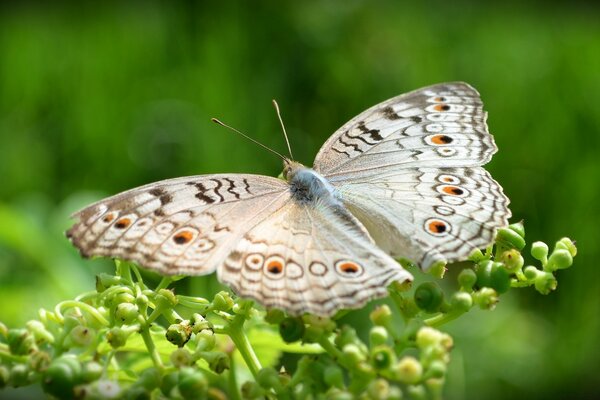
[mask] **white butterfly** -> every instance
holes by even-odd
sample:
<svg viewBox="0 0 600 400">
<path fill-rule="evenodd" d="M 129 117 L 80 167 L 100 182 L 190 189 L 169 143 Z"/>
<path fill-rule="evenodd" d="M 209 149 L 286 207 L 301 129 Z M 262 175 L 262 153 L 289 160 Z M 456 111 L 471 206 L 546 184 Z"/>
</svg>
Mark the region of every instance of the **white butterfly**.
<svg viewBox="0 0 600 400">
<path fill-rule="evenodd" d="M 66 234 L 84 256 L 110 256 L 129 260 L 164 274 L 204 275 L 216 270 L 218 279 L 242 296 L 254 299 L 266 307 L 281 308 L 292 314 L 311 313 L 327 317 L 342 308 L 359 308 L 371 299 L 384 296 L 388 285 L 394 281 L 410 281 L 413 277 L 391 257 L 399 257 L 413 261 L 426 270 L 435 264 L 465 259 L 473 250 L 490 244 L 497 228 L 505 226 L 510 215 L 502 189 L 481 166 L 488 162 L 497 149 L 486 125 L 486 117 L 478 92 L 467 84 L 458 82 L 434 85 L 393 98 L 365 111 L 337 130 L 321 148 L 311 169 L 289 159 L 284 160 L 284 180 L 265 176 L 244 174 L 222 174 L 185 177 L 161 181 L 130 190 L 91 205 L 75 214 L 79 221 Z"/>
</svg>

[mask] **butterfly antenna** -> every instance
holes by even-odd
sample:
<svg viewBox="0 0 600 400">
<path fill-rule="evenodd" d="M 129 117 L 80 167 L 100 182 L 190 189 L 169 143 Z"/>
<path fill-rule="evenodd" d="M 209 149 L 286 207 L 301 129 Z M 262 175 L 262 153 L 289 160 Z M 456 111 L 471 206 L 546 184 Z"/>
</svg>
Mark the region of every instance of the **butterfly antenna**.
<svg viewBox="0 0 600 400">
<path fill-rule="evenodd" d="M 293 155 L 292 153 L 290 144 L 286 130 L 281 116 L 279 107 L 277 102 L 273 99 L 272 101 L 274 106 L 276 110 L 277 115 L 281 125 L 285 139 L 288 149 L 290 157 L 293 161 Z"/>
<path fill-rule="evenodd" d="M 278 152 L 261 143 L 247 135 L 236 129 L 230 126 L 215 118 L 212 118 L 211 121 L 222 126 L 227 128 L 239 134 L 245 138 L 256 144 L 273 153 L 280 157 L 284 162 L 287 158 Z"/>
</svg>

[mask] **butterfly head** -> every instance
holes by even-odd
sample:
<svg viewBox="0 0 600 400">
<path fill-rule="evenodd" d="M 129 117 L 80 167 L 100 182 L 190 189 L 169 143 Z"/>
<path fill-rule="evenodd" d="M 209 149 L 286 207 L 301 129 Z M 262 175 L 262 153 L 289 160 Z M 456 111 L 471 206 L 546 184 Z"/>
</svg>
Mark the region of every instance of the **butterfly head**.
<svg viewBox="0 0 600 400">
<path fill-rule="evenodd" d="M 289 159 L 288 158 L 284 158 L 283 165 L 283 176 L 286 181 L 290 182 L 294 177 L 297 173 L 297 172 L 301 170 L 306 169 L 306 167 L 300 163 Z"/>
</svg>

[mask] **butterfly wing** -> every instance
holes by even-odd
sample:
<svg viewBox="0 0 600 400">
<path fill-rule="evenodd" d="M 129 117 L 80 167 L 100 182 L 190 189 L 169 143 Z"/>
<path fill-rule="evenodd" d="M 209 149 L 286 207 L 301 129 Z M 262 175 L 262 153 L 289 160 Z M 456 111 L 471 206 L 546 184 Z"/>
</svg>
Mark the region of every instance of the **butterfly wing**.
<svg viewBox="0 0 600 400">
<path fill-rule="evenodd" d="M 289 187 L 284 181 L 274 178 L 256 175 L 220 174 L 177 178 L 154 183 L 124 192 L 91 205 L 73 215 L 79 220 L 66 234 L 84 256 L 111 256 L 129 260 L 164 274 L 203 275 L 214 271 L 247 229 L 277 210 L 290 199 Z"/>
<path fill-rule="evenodd" d="M 497 149 L 486 125 L 486 115 L 478 92 L 466 83 L 456 82 L 430 86 L 388 100 L 365 111 L 340 128 L 322 147 L 315 160 L 314 169 L 322 174 L 341 192 L 345 204 L 364 223 L 380 246 L 394 256 L 407 258 L 426 269 L 438 261 L 464 260 L 473 249 L 487 246 L 492 240 L 496 229 L 507 224 L 510 213 L 507 207 L 508 201 L 499 185 L 479 166 L 488 162 Z"/>
<path fill-rule="evenodd" d="M 359 308 L 369 300 L 387 295 L 386 287 L 393 281 L 410 281 L 413 277 L 384 252 L 377 248 L 362 225 L 344 207 L 328 205 L 323 202 L 307 204 L 291 201 L 250 230 L 230 253 L 217 273 L 220 281 L 230 286 L 241 296 L 255 299 L 265 306 L 284 309 L 289 313 L 297 315 L 307 312 L 327 317 L 342 308 Z"/>
</svg>

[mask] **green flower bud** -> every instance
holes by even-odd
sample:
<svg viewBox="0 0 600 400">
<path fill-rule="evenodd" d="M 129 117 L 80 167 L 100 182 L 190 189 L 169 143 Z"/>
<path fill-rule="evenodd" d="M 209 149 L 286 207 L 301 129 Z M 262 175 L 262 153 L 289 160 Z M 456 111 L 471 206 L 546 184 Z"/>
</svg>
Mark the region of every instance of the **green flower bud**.
<svg viewBox="0 0 600 400">
<path fill-rule="evenodd" d="M 26 323 L 27 328 L 34 336 L 35 340 L 38 344 L 46 342 L 51 344 L 54 343 L 54 337 L 46 328 L 42 322 L 35 320 L 31 320 Z"/>
<path fill-rule="evenodd" d="M 82 373 L 81 377 L 84 382 L 92 382 L 98 380 L 102 375 L 103 371 L 103 367 L 98 362 L 94 361 L 89 361 L 83 365 L 82 369 Z"/>
<path fill-rule="evenodd" d="M 532 266 L 528 266 L 524 268 L 523 273 L 527 280 L 534 280 L 541 271 L 539 271 L 536 267 Z"/>
<path fill-rule="evenodd" d="M 384 327 L 378 326 L 373 326 L 370 331 L 369 336 L 371 347 L 373 347 L 387 343 L 388 339 L 389 339 L 389 335 L 387 331 Z"/>
<path fill-rule="evenodd" d="M 389 390 L 388 396 L 388 400 L 402 400 L 403 398 L 403 393 L 401 389 L 399 387 L 395 386 L 391 386 Z"/>
<path fill-rule="evenodd" d="M 524 264 L 524 260 L 521 254 L 517 249 L 511 249 L 503 252 L 500 258 L 506 270 L 511 273 L 515 273 L 516 271 L 520 271 Z"/>
<path fill-rule="evenodd" d="M 412 281 L 406 281 L 408 280 L 400 282 L 401 281 L 395 281 L 391 283 L 389 287 L 390 289 L 395 290 L 399 292 L 405 292 L 411 289 L 412 285 Z"/>
<path fill-rule="evenodd" d="M 152 367 L 144 370 L 139 376 L 136 384 L 142 387 L 148 391 L 151 391 L 158 387 L 161 380 L 161 372 L 156 368 Z"/>
<path fill-rule="evenodd" d="M 353 365 L 365 360 L 365 356 L 359 347 L 355 344 L 347 344 L 342 348 L 342 352 L 343 352 L 346 359 L 349 363 L 353 364 Z"/>
<path fill-rule="evenodd" d="M 265 397 L 265 392 L 260 386 L 257 382 L 251 381 L 247 381 L 242 384 L 241 390 L 242 398 L 245 399 L 257 399 Z"/>
<path fill-rule="evenodd" d="M 279 332 L 283 340 L 288 343 L 294 342 L 300 340 L 303 336 L 305 332 L 305 326 L 303 321 L 301 317 L 287 317 L 280 323 L 279 328 Z"/>
<path fill-rule="evenodd" d="M 102 273 L 96 276 L 96 289 L 98 293 L 102 293 L 109 287 L 121 284 L 121 280 L 120 277 L 104 273 Z"/>
<path fill-rule="evenodd" d="M 324 329 L 320 327 L 314 326 L 310 325 L 312 326 L 309 326 L 305 327 L 304 336 L 303 334 L 302 340 L 307 343 L 315 343 L 319 341 L 324 334 Z"/>
<path fill-rule="evenodd" d="M 215 348 L 216 342 L 216 338 L 212 330 L 205 329 L 201 331 L 195 335 L 194 340 L 196 344 L 196 351 L 209 351 Z"/>
<path fill-rule="evenodd" d="M 230 358 L 226 353 L 218 351 L 212 351 L 210 352 L 199 352 L 200 357 L 207 361 L 209 364 L 209 368 L 213 371 L 219 374 L 225 370 L 230 368 Z"/>
<path fill-rule="evenodd" d="M 444 294 L 442 290 L 437 283 L 433 282 L 425 282 L 418 286 L 415 291 L 414 298 L 415 304 L 421 309 L 425 311 L 430 313 L 437 312 L 442 304 L 444 299 Z"/>
<path fill-rule="evenodd" d="M 121 347 L 125 345 L 131 333 L 119 327 L 112 327 L 106 334 L 106 339 L 109 344 L 115 349 Z"/>
<path fill-rule="evenodd" d="M 89 345 L 95 340 L 96 332 L 92 329 L 82 325 L 78 325 L 72 329 L 69 334 L 72 343 L 76 346 L 85 347 Z"/>
<path fill-rule="evenodd" d="M 371 363 L 375 369 L 381 370 L 390 368 L 394 364 L 396 363 L 396 357 L 394 352 L 390 347 L 385 345 L 381 345 L 376 347 L 371 350 Z"/>
<path fill-rule="evenodd" d="M 442 338 L 440 343 L 443 348 L 448 351 L 449 351 L 453 348 L 454 344 L 453 337 L 446 333 L 442 333 Z"/>
<path fill-rule="evenodd" d="M 426 378 L 443 378 L 445 375 L 447 370 L 447 366 L 443 361 L 439 360 L 432 360 L 427 369 L 426 375 L 425 373 Z"/>
<path fill-rule="evenodd" d="M 74 387 L 82 381 L 82 371 L 81 364 L 74 357 L 66 355 L 55 359 L 45 371 L 42 380 L 42 387 L 45 392 L 61 399 L 69 399 L 74 398 Z"/>
<path fill-rule="evenodd" d="M 488 287 L 484 287 L 478 291 L 473 294 L 474 303 L 478 305 L 481 309 L 485 309 L 490 310 L 494 309 L 499 300 L 497 293 L 494 289 Z"/>
<path fill-rule="evenodd" d="M 416 344 L 418 348 L 423 349 L 429 347 L 436 346 L 441 343 L 443 337 L 442 332 L 430 327 L 426 326 L 420 329 L 417 333 L 416 338 Z"/>
<path fill-rule="evenodd" d="M 167 309 L 172 308 L 178 304 L 177 298 L 172 290 L 166 289 L 160 289 L 157 294 L 155 298 L 156 308 Z"/>
<path fill-rule="evenodd" d="M 355 396 L 351 393 L 347 391 L 341 390 L 337 388 L 332 388 L 327 392 L 326 396 L 327 400 L 353 400 L 357 398 L 356 396 Z"/>
<path fill-rule="evenodd" d="M 518 232 L 511 228 L 512 224 L 509 228 L 501 228 L 497 231 L 496 242 L 501 245 L 505 246 L 509 248 L 515 248 L 521 251 L 525 246 L 525 241 L 522 235 Z"/>
<path fill-rule="evenodd" d="M 423 370 L 422 366 L 416 358 L 409 356 L 405 356 L 395 365 L 394 371 L 396 379 L 403 383 L 408 384 L 415 384 L 421 380 L 423 374 Z"/>
<path fill-rule="evenodd" d="M 11 354 L 16 355 L 25 355 L 33 352 L 37 350 L 34 336 L 30 332 L 25 329 L 9 329 L 7 336 L 7 340 Z"/>
<path fill-rule="evenodd" d="M 179 372 L 171 372 L 171 373 L 164 375 L 160 383 L 160 390 L 168 399 L 175 398 L 174 391 L 179 382 Z"/>
<path fill-rule="evenodd" d="M 557 281 L 553 274 L 549 272 L 545 272 L 539 271 L 538 275 L 534 278 L 534 286 L 538 292 L 545 295 L 556 289 L 557 285 Z"/>
<path fill-rule="evenodd" d="M 425 400 L 429 398 L 426 388 L 422 385 L 412 385 L 407 387 L 407 390 L 408 398 L 412 400 Z"/>
<path fill-rule="evenodd" d="M 555 250 L 557 249 L 561 249 L 568 250 L 573 258 L 577 255 L 577 249 L 574 241 L 566 237 L 561 239 L 555 244 Z"/>
<path fill-rule="evenodd" d="M 468 260 L 475 262 L 473 263 L 478 263 L 486 259 L 485 255 L 483 254 L 481 250 L 476 248 L 476 249 L 473 250 L 468 257 Z"/>
<path fill-rule="evenodd" d="M 151 400 L 152 396 L 151 392 L 140 386 L 133 384 L 123 392 L 121 398 L 129 400 Z M 87 399 L 87 397 L 83 396 L 78 397 Z"/>
<path fill-rule="evenodd" d="M 494 261 L 488 260 L 483 262 L 476 265 L 475 270 L 477 278 L 477 282 L 476 283 L 478 288 L 487 287 L 491 287 L 491 273 L 494 265 Z"/>
<path fill-rule="evenodd" d="M 311 314 L 305 314 L 302 318 L 305 324 L 306 324 L 322 328 L 326 332 L 331 332 L 336 329 L 337 326 L 336 323 L 329 318 L 319 316 Z"/>
<path fill-rule="evenodd" d="M 370 313 L 370 318 L 372 322 L 376 325 L 381 326 L 387 326 L 391 323 L 392 317 L 392 313 L 389 307 L 385 304 L 377 307 Z"/>
<path fill-rule="evenodd" d="M 335 344 L 340 348 L 342 348 L 348 344 L 352 344 L 359 347 L 361 352 L 366 353 L 367 351 L 366 347 L 361 341 L 358 337 L 356 330 L 348 325 L 343 325 L 340 331 L 336 336 L 334 340 Z"/>
<path fill-rule="evenodd" d="M 101 399 L 110 399 L 119 397 L 121 393 L 121 388 L 117 381 L 110 380 L 106 379 L 107 380 L 100 380 L 96 382 L 96 389 Z"/>
<path fill-rule="evenodd" d="M 535 259 L 541 261 L 544 265 L 547 261 L 548 251 L 548 247 L 546 243 L 539 241 L 537 241 L 532 244 L 531 249 L 531 254 Z"/>
<path fill-rule="evenodd" d="M 323 376 L 324 382 L 330 387 L 336 387 L 340 389 L 344 388 L 344 382 L 343 371 L 339 366 L 335 365 L 329 365 L 324 369 Z"/>
<path fill-rule="evenodd" d="M 140 314 L 139 312 L 139 308 L 136 304 L 130 303 L 122 303 L 117 305 L 115 312 L 115 318 L 120 322 L 124 324 L 130 324 L 134 322 Z"/>
<path fill-rule="evenodd" d="M 494 263 L 492 269 L 490 276 L 490 287 L 494 289 L 498 293 L 504 293 L 510 289 L 510 276 L 508 271 L 499 263 Z"/>
<path fill-rule="evenodd" d="M 34 351 L 29 357 L 28 361 L 30 368 L 34 371 L 38 372 L 45 371 L 50 364 L 51 360 L 50 355 L 45 351 Z"/>
<path fill-rule="evenodd" d="M 10 372 L 10 376 L 9 381 L 12 387 L 20 387 L 28 385 L 31 383 L 30 376 L 30 370 L 26 365 L 22 364 L 16 364 L 12 366 Z"/>
<path fill-rule="evenodd" d="M 229 293 L 225 291 L 220 291 L 222 292 L 217 293 L 214 298 L 212 303 L 214 310 L 223 311 L 230 311 L 234 304 L 234 301 Z"/>
<path fill-rule="evenodd" d="M 198 313 L 194 313 L 190 319 L 190 325 L 192 328 L 192 332 L 196 334 L 204 330 L 212 330 L 213 326 L 213 324 L 204 317 Z"/>
<path fill-rule="evenodd" d="M 384 379 L 378 378 L 379 379 L 372 380 L 367 387 L 367 392 L 369 396 L 369 399 L 378 400 L 385 400 L 389 399 L 389 389 L 390 389 L 388 381 Z"/>
<path fill-rule="evenodd" d="M 474 270 L 469 268 L 465 268 L 459 273 L 458 278 L 458 282 L 462 290 L 471 291 L 473 287 L 477 281 L 477 276 Z"/>
<path fill-rule="evenodd" d="M 285 314 L 282 310 L 278 309 L 269 309 L 266 314 L 264 318 L 265 322 L 266 322 L 270 324 L 279 324 L 284 320 L 285 316 Z"/>
<path fill-rule="evenodd" d="M 446 266 L 446 262 L 444 261 L 438 261 L 431 266 L 427 272 L 432 276 L 438 279 L 444 278 L 443 277 L 447 269 Z"/>
<path fill-rule="evenodd" d="M 471 294 L 464 292 L 455 292 L 451 298 L 450 304 L 453 309 L 458 310 L 462 312 L 466 312 L 470 310 L 473 304 L 473 300 Z"/>
<path fill-rule="evenodd" d="M 170 361 L 176 368 L 180 368 L 190 366 L 194 361 L 192 354 L 188 350 L 184 348 L 178 348 L 172 352 L 170 356 Z"/>
<path fill-rule="evenodd" d="M 550 271 L 554 271 L 558 269 L 564 269 L 569 267 L 573 264 L 573 259 L 570 252 L 565 249 L 555 249 L 549 257 L 548 262 L 546 266 L 546 270 Z"/>
<path fill-rule="evenodd" d="M 513 231 L 523 238 L 525 237 L 525 233 L 523 221 L 519 221 L 519 222 L 509 225 L 508 228 L 509 229 Z"/>
<path fill-rule="evenodd" d="M 191 368 L 183 368 L 179 375 L 179 382 L 178 386 L 180 394 L 185 400 L 192 399 L 206 398 L 209 386 L 208 381 L 202 372 L 199 370 Z"/>
<path fill-rule="evenodd" d="M 258 373 L 256 381 L 258 382 L 260 386 L 266 389 L 276 388 L 280 386 L 279 378 L 278 374 L 276 370 L 270 367 L 266 367 L 261 369 Z"/>
<path fill-rule="evenodd" d="M 10 372 L 6 366 L 2 365 L 0 365 L 0 389 L 4 389 L 8 384 L 10 377 Z"/>
</svg>

